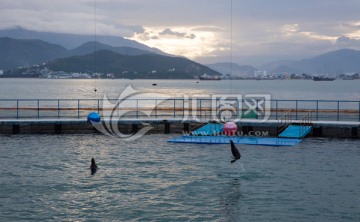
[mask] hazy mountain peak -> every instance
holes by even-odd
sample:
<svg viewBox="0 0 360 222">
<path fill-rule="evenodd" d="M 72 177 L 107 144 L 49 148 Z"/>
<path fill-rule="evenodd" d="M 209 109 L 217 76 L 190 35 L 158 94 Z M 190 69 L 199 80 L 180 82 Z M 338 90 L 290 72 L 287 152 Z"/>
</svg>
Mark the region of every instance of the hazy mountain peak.
<svg viewBox="0 0 360 222">
<path fill-rule="evenodd" d="M 25 29 L 21 27 L 16 27 L 14 28 L 0 30 L 0 37 L 7 37 L 15 39 L 39 39 L 49 43 L 57 44 L 62 46 L 68 49 L 73 49 L 82 45 L 85 43 L 97 40 L 99 42 L 109 45 L 113 47 L 130 47 L 139 49 L 149 51 L 160 54 L 167 54 L 156 48 L 152 48 L 148 46 L 132 40 L 129 40 L 119 36 L 92 35 L 70 34 L 64 33 L 44 32 L 34 31 Z"/>
<path fill-rule="evenodd" d="M 67 55 L 67 49 L 59 45 L 53 44 L 48 43 L 41 40 L 33 39 L 13 39 L 6 37 L 2 37 L 0 40 L 0 69 L 9 69 L 20 66 L 27 66 L 39 64 L 49 60 L 63 57 Z"/>
<path fill-rule="evenodd" d="M 360 72 L 360 51 L 351 49 L 340 49 L 338 50 L 329 52 L 316 56 L 309 58 L 296 61 L 287 60 L 283 61 L 278 61 L 266 64 L 261 67 L 269 72 L 278 73 L 285 73 L 283 72 L 301 74 L 301 73 L 314 74 L 331 74 L 352 73 L 356 73 Z"/>
</svg>

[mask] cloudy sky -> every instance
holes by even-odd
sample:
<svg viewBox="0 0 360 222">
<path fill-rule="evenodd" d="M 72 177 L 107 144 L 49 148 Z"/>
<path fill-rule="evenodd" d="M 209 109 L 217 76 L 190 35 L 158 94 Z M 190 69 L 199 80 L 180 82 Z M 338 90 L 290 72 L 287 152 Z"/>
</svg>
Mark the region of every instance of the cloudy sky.
<svg viewBox="0 0 360 222">
<path fill-rule="evenodd" d="M 360 49 L 360 0 L 0 0 L 0 29 L 11 28 L 18 26 L 31 30 L 83 34 L 95 34 L 95 26 L 97 35 L 109 35 L 120 36 L 140 42 L 149 46 L 158 48 L 168 53 L 181 55 L 202 63 L 225 62 L 232 61 L 241 64 L 259 65 L 265 62 L 283 59 L 300 59 L 343 48 Z"/>
</svg>

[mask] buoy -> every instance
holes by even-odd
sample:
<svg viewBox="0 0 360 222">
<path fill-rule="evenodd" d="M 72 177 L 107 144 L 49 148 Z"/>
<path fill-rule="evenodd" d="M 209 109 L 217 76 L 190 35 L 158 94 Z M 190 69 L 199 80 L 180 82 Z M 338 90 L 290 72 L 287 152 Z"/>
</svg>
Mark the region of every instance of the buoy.
<svg viewBox="0 0 360 222">
<path fill-rule="evenodd" d="M 87 119 L 88 122 L 100 122 L 101 118 L 99 114 L 95 112 L 92 112 L 88 114 Z"/>
<path fill-rule="evenodd" d="M 235 122 L 226 122 L 224 125 L 223 131 L 224 129 L 224 134 L 228 136 L 235 136 L 237 132 L 237 126 Z"/>
</svg>

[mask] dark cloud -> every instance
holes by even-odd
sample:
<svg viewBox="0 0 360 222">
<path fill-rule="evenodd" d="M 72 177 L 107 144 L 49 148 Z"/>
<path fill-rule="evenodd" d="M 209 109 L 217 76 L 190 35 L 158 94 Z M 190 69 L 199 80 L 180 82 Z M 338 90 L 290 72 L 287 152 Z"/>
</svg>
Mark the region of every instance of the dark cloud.
<svg viewBox="0 0 360 222">
<path fill-rule="evenodd" d="M 194 44 L 200 42 L 194 49 L 206 49 L 206 53 L 211 52 L 211 58 L 217 58 L 221 55 L 229 55 L 230 36 L 233 43 L 233 51 L 234 57 L 251 56 L 256 57 L 270 54 L 275 57 L 279 55 L 287 55 L 286 59 L 294 55 L 298 57 L 319 54 L 342 47 L 353 48 L 360 48 L 359 32 L 360 26 L 360 0 L 303 0 L 299 1 L 291 0 L 231 0 L 220 1 L 216 0 L 84 0 L 64 0 L 60 1 L 38 0 L 0 0 L 0 29 L 18 26 L 33 30 L 64 33 L 85 34 L 94 33 L 94 24 L 96 23 L 98 34 L 126 37 L 130 39 L 145 41 L 152 47 L 159 47 L 171 41 L 160 41 L 167 39 L 183 40 L 188 43 L 190 38 Z M 150 41 L 158 38 L 159 41 Z"/>
<path fill-rule="evenodd" d="M 187 38 L 192 39 L 196 38 L 196 35 L 194 34 L 190 34 L 181 32 L 177 32 L 173 31 L 169 28 L 164 29 L 161 33 L 160 31 L 159 35 L 164 35 L 175 36 L 181 38 Z"/>
<path fill-rule="evenodd" d="M 142 32 L 136 33 L 135 35 L 140 39 L 143 41 L 156 40 L 160 38 L 154 34 L 154 33 L 146 31 L 144 31 Z"/>
</svg>

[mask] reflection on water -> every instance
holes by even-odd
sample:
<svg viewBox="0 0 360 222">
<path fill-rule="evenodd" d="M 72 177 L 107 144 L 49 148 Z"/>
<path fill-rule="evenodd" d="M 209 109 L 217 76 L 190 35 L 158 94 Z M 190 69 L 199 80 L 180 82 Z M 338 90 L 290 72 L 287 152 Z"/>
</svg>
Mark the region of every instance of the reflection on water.
<svg viewBox="0 0 360 222">
<path fill-rule="evenodd" d="M 242 206 L 241 205 L 244 198 L 244 197 L 241 193 L 241 183 L 239 179 L 237 178 L 233 178 L 228 185 L 230 187 L 229 188 L 225 194 L 225 198 L 223 204 L 225 208 L 224 211 L 225 216 L 228 221 L 239 221 L 242 216 L 241 214 L 244 214 L 243 210 L 240 210 L 244 207 Z"/>
</svg>

